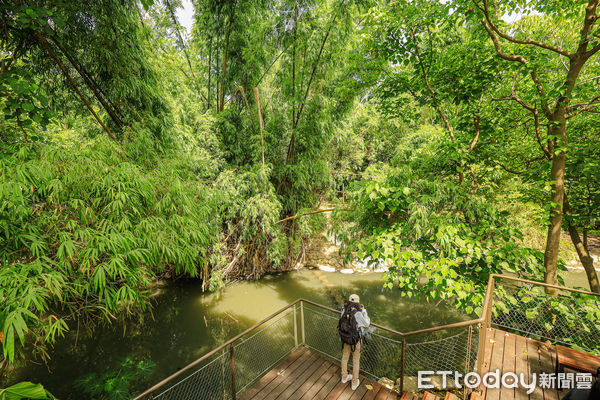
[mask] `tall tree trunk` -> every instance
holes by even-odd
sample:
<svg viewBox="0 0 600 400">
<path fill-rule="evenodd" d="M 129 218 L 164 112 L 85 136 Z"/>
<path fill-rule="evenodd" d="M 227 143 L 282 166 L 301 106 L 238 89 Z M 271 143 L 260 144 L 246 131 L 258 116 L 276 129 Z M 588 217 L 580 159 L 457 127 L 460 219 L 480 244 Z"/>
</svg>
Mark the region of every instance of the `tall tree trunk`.
<svg viewBox="0 0 600 400">
<path fill-rule="evenodd" d="M 227 60 L 228 56 L 228 51 L 230 39 L 232 21 L 233 17 L 233 9 L 229 18 L 227 33 L 226 36 L 226 41 L 223 58 L 223 63 L 221 76 L 220 99 L 218 112 L 222 111 L 224 107 L 225 77 Z"/>
<path fill-rule="evenodd" d="M 552 186 L 552 191 L 550 200 L 554 206 L 551 208 L 550 223 L 548 227 L 546 245 L 544 256 L 545 278 L 545 283 L 556 285 L 558 283 L 557 276 L 557 269 L 558 255 L 563 214 L 564 186 L 564 182 L 566 159 L 564 150 L 558 154 L 554 153 L 552 158 L 551 181 L 554 182 Z M 566 146 L 566 122 L 563 114 L 563 120 L 549 130 L 551 135 L 558 135 L 558 147 Z M 556 294 L 557 290 L 552 290 L 548 293 Z"/>
<path fill-rule="evenodd" d="M 567 221 L 568 225 L 568 231 L 572 242 L 576 250 L 581 263 L 582 263 L 588 279 L 590 290 L 596 293 L 600 293 L 600 283 L 598 276 L 594 267 L 593 260 L 588 250 L 586 241 L 582 242 L 576 226 L 569 221 Z M 566 194 L 564 197 L 564 212 L 567 216 L 570 212 L 570 207 Z"/>
<path fill-rule="evenodd" d="M 298 10 L 297 1 L 295 1 L 294 10 L 294 26 L 292 56 L 292 131 L 286 159 L 286 163 L 290 164 L 294 164 L 295 144 L 295 138 L 297 122 L 296 119 L 296 62 L 297 36 L 297 18 Z"/>
<path fill-rule="evenodd" d="M 557 266 L 562 222 L 563 218 L 564 184 L 566 161 L 567 134 L 566 127 L 567 122 L 566 115 L 570 98 L 580 72 L 586 60 L 582 55 L 570 59 L 570 66 L 563 86 L 565 90 L 564 94 L 557 99 L 554 112 L 549 115 L 550 125 L 548 132 L 550 136 L 557 138 L 552 150 L 552 166 L 551 171 L 552 191 L 550 199 L 552 203 L 550 219 L 548 228 L 546 246 L 544 254 L 545 282 L 554 285 L 558 284 L 557 275 Z M 558 290 L 547 290 L 549 294 L 556 295 Z"/>
<path fill-rule="evenodd" d="M 596 293 L 600 293 L 600 282 L 598 276 L 594 267 L 593 260 L 588 250 L 584 245 L 581 240 L 577 228 L 573 225 L 569 223 L 568 228 L 569 234 L 573 243 L 575 247 L 580 260 L 585 270 L 587 276 L 591 291 Z"/>
<path fill-rule="evenodd" d="M 216 74 L 215 79 L 215 92 L 216 108 L 217 114 L 219 111 L 219 60 L 220 52 L 217 44 L 216 60 L 215 64 L 216 66 L 215 70 Z"/>
</svg>

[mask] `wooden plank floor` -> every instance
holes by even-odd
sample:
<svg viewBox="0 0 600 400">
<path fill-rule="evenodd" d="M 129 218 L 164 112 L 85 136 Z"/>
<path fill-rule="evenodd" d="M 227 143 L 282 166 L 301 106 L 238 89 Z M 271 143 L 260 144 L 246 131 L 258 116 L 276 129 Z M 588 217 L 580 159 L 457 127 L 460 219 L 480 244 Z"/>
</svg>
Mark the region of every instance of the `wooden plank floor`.
<svg viewBox="0 0 600 400">
<path fill-rule="evenodd" d="M 555 346 L 496 329 L 491 329 L 486 332 L 486 349 L 484 358 L 483 373 L 499 369 L 501 374 L 508 372 L 523 373 L 527 382 L 531 382 L 531 374 L 543 372 L 554 373 L 556 358 Z M 490 400 L 556 400 L 565 395 L 566 391 L 560 392 L 555 389 L 541 389 L 538 382 L 534 391 L 528 395 L 526 388 L 509 389 L 505 388 L 484 390 L 481 394 L 481 399 Z"/>
<path fill-rule="evenodd" d="M 340 366 L 304 347 L 300 347 L 294 351 L 274 369 L 270 371 L 241 395 L 240 400 L 310 399 L 323 400 L 411 400 L 421 399 L 422 395 L 407 392 L 401 399 L 396 393 L 363 376 L 360 377 L 360 386 L 355 391 L 351 391 L 351 381 L 342 385 Z M 527 382 L 531 381 L 532 373 L 555 373 L 556 351 L 554 346 L 496 329 L 491 329 L 486 332 L 486 350 L 484 356 L 483 373 L 499 369 L 501 374 L 508 372 L 523 373 Z M 523 387 L 516 388 L 482 389 L 477 398 L 481 400 L 558 400 L 567 393 L 539 387 L 539 381 L 533 393 L 527 395 L 527 389 Z M 373 388 L 368 389 L 366 384 Z"/>
<path fill-rule="evenodd" d="M 341 383 L 341 373 L 340 366 L 328 360 L 304 347 L 300 347 L 294 351 L 274 369 L 270 371 L 240 396 L 240 400 L 308 399 L 325 400 L 398 400 L 397 394 L 363 376 L 360 377 L 360 385 L 354 392 L 351 388 L 351 382 Z M 368 389 L 366 385 L 370 385 L 372 389 Z"/>
</svg>

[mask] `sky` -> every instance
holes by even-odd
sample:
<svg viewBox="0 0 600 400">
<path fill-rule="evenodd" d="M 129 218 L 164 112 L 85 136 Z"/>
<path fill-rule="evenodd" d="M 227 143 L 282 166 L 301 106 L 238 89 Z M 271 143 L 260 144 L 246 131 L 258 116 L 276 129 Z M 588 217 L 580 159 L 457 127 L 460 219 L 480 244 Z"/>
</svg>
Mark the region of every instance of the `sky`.
<svg viewBox="0 0 600 400">
<path fill-rule="evenodd" d="M 193 6 L 191 0 L 182 0 L 182 8 L 177 9 L 176 14 L 179 23 L 187 29 L 188 33 L 190 33 L 192 28 L 193 22 L 193 17 L 194 11 Z"/>
<path fill-rule="evenodd" d="M 191 0 L 182 0 L 182 8 L 178 8 L 176 12 L 177 17 L 179 22 L 182 26 L 186 28 L 188 33 L 191 33 L 193 23 L 193 19 L 194 9 Z M 519 13 L 514 13 L 509 15 L 505 15 L 501 18 L 506 22 L 511 23 L 521 18 L 523 14 Z"/>
</svg>

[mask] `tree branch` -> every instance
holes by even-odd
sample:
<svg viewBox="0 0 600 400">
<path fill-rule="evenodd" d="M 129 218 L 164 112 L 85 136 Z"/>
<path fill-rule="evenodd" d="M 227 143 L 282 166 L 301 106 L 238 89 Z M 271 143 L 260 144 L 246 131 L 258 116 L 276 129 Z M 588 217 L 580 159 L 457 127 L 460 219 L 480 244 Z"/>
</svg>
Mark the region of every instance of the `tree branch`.
<svg viewBox="0 0 600 400">
<path fill-rule="evenodd" d="M 500 31 L 497 26 L 493 23 L 489 15 L 489 10 L 487 5 L 488 1 L 484 0 L 484 9 L 483 9 L 485 17 L 491 28 L 496 33 L 501 37 L 506 40 L 514 43 L 528 45 L 532 45 L 548 50 L 555 52 L 568 58 L 571 58 L 573 55 L 567 51 L 553 45 L 545 43 L 530 39 L 529 38 L 524 40 L 518 39 Z"/>
<path fill-rule="evenodd" d="M 495 161 L 496 164 L 506 171 L 513 174 L 520 175 L 524 173 L 521 171 L 514 170 L 507 167 L 502 163 L 498 161 Z"/>
<path fill-rule="evenodd" d="M 422 73 L 424 81 L 429 92 L 430 96 L 434 103 L 434 107 L 440 116 L 450 136 L 453 141 L 455 140 L 455 136 L 452 128 L 443 110 L 439 107 L 435 93 L 432 89 L 429 81 L 427 72 L 424 67 L 422 58 L 416 42 L 414 31 L 411 28 L 411 35 L 415 44 L 415 55 L 418 59 L 419 63 L 418 63 Z"/>
<path fill-rule="evenodd" d="M 529 66 L 529 61 L 520 55 L 514 55 L 503 52 L 500 43 L 496 34 L 487 23 L 485 18 L 481 20 L 481 22 L 491 38 L 498 56 L 508 61 L 521 63 L 526 66 Z M 545 90 L 537 74 L 537 68 L 531 68 L 531 77 L 541 98 L 541 101 L 545 115 L 551 120 L 551 114 L 547 103 Z"/>
<path fill-rule="evenodd" d="M 575 108 L 583 106 L 582 108 L 571 114 L 567 115 L 566 119 L 569 119 L 582 113 L 588 111 L 593 108 L 600 106 L 599 102 L 600 100 L 600 96 L 596 97 L 586 104 L 579 104 L 571 106 L 571 107 Z"/>
</svg>

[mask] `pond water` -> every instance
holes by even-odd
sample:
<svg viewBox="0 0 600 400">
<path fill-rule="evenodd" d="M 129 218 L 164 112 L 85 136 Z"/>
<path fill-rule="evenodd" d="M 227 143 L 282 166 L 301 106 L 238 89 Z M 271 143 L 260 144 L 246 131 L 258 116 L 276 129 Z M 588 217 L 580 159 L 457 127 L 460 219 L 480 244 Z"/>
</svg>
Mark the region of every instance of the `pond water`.
<svg viewBox="0 0 600 400">
<path fill-rule="evenodd" d="M 128 356 L 137 361 L 150 359 L 155 365 L 150 374 L 134 379 L 130 386 L 132 393 L 140 392 L 178 370 L 272 313 L 301 297 L 338 309 L 342 300 L 353 293 L 359 294 L 368 311 L 373 322 L 404 332 L 465 320 L 465 315 L 445 305 L 402 297 L 399 289 L 382 289 L 381 273 L 350 275 L 307 270 L 267 276 L 258 281 L 232 283 L 218 293 L 204 293 L 198 281 L 186 280 L 166 282 L 153 292 L 154 306 L 141 323 L 120 324 L 97 328 L 90 334 L 72 331 L 57 343 L 50 353 L 51 358 L 46 365 L 31 362 L 17 370 L 14 379 L 40 382 L 56 396 L 63 400 L 94 398 L 75 383 L 92 374 L 96 374 L 95 381 L 108 381 L 102 374 L 119 369 L 119 362 Z"/>
</svg>

